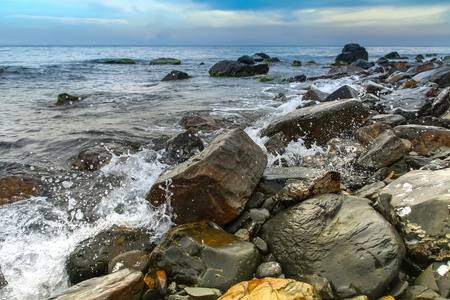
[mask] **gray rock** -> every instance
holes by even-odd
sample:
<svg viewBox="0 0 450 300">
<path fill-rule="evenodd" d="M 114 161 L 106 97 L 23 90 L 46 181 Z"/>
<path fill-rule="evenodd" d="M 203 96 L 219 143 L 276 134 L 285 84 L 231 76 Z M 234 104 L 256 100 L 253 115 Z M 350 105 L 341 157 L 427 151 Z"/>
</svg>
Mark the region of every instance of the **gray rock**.
<svg viewBox="0 0 450 300">
<path fill-rule="evenodd" d="M 311 198 L 284 211 L 267 221 L 262 228 L 262 237 L 269 245 L 287 277 L 295 278 L 302 274 L 319 274 L 328 279 L 335 288 L 337 297 L 343 298 L 356 296 L 362 294 L 366 295 L 371 299 L 377 299 L 396 275 L 405 254 L 403 242 L 393 227 L 371 207 L 369 200 L 348 195 L 326 194 Z"/>
<path fill-rule="evenodd" d="M 318 88 L 311 87 L 311 89 L 309 90 L 303 95 L 302 100 L 310 100 L 322 102 L 328 97 L 329 93 L 323 92 L 317 89 Z"/>
<path fill-rule="evenodd" d="M 410 142 L 403 140 L 396 136 L 392 130 L 387 130 L 382 133 L 369 144 L 366 152 L 361 155 L 357 161 L 357 164 L 365 168 L 374 169 L 380 169 L 384 167 L 388 166 L 398 160 L 410 150 L 411 146 Z"/>
<path fill-rule="evenodd" d="M 430 153 L 440 148 L 446 147 L 450 147 L 450 130 L 442 127 L 434 126 L 430 126 L 410 124 L 411 125 L 401 125 L 394 127 L 394 131 L 396 132 L 398 136 L 404 139 L 407 139 L 413 143 L 412 150 L 416 152 L 420 155 L 425 155 Z"/>
<path fill-rule="evenodd" d="M 403 124 L 406 122 L 406 118 L 404 116 L 396 114 L 377 114 L 379 115 L 372 116 L 370 120 L 374 122 L 377 122 L 385 124 L 392 126 L 395 126 Z"/>
<path fill-rule="evenodd" d="M 242 63 L 235 61 L 228 60 L 224 60 L 217 63 L 209 69 L 209 73 L 211 76 L 228 77 L 244 77 L 258 75 L 267 74 L 269 70 L 269 64 L 262 64 L 250 65 Z"/>
<path fill-rule="evenodd" d="M 333 92 L 328 96 L 324 99 L 324 102 L 340 100 L 345 99 L 357 99 L 358 97 L 358 92 L 354 89 L 348 85 L 344 85 L 338 89 Z"/>
<path fill-rule="evenodd" d="M 395 299 L 402 300 L 420 300 L 424 299 L 431 300 L 443 300 L 447 299 L 440 296 L 440 295 L 431 289 L 427 287 L 419 286 L 411 286 L 406 289 L 406 291 L 399 297 Z"/>
<path fill-rule="evenodd" d="M 237 60 L 238 62 L 251 65 L 256 63 L 254 59 L 251 57 L 247 55 L 243 55 L 245 56 L 242 56 Z"/>
<path fill-rule="evenodd" d="M 441 116 L 449 110 L 450 106 L 450 86 L 445 89 L 441 91 L 433 102 L 431 107 L 431 111 L 433 116 Z"/>
<path fill-rule="evenodd" d="M 149 253 L 141 250 L 135 250 L 120 254 L 111 260 L 108 265 L 108 273 L 113 273 L 126 268 L 141 271 L 142 273 L 146 273 L 149 267 L 150 263 L 149 257 Z"/>
<path fill-rule="evenodd" d="M 255 237 L 257 238 L 253 239 L 253 243 L 257 248 L 260 252 L 262 254 L 267 254 L 269 250 L 268 247 L 267 243 L 262 239 L 259 237 Z"/>
<path fill-rule="evenodd" d="M 346 44 L 343 49 L 341 54 L 338 55 L 335 59 L 336 62 L 341 61 L 345 62 L 349 64 L 350 64 L 360 59 L 368 60 L 368 54 L 365 48 L 360 46 L 361 45 L 354 43 L 350 43 L 352 44 Z"/>
<path fill-rule="evenodd" d="M 427 109 L 429 109 L 431 105 L 430 100 L 421 92 L 417 90 L 405 89 L 407 90 L 398 90 L 394 93 L 387 95 L 381 95 L 379 104 L 381 108 L 382 106 L 384 112 L 388 113 L 399 114 L 403 116 L 407 119 L 415 119 L 423 115 Z"/>
<path fill-rule="evenodd" d="M 284 116 L 273 119 L 268 126 L 262 131 L 261 135 L 270 137 L 279 132 L 283 133 L 289 141 L 297 140 L 301 137 L 307 146 L 316 143 L 321 146 L 325 146 L 330 139 L 336 137 L 360 124 L 369 114 L 369 109 L 363 105 L 361 101 L 353 99 L 336 101 L 322 103 L 309 107 L 298 109 Z"/>
<path fill-rule="evenodd" d="M 266 200 L 264 199 L 265 195 L 263 193 L 259 192 L 254 192 L 248 201 L 246 207 L 250 209 L 253 208 L 260 208 L 264 202 Z"/>
<path fill-rule="evenodd" d="M 183 162 L 187 160 L 194 155 L 200 153 L 204 148 L 203 141 L 199 137 L 195 129 L 190 127 L 188 130 L 184 132 L 169 140 L 168 139 L 166 150 L 169 155 L 179 163 Z"/>
<path fill-rule="evenodd" d="M 270 215 L 269 211 L 265 208 L 254 208 L 249 210 L 250 216 L 252 220 L 257 222 L 260 223 L 264 223 L 270 216 Z"/>
<path fill-rule="evenodd" d="M 310 274 L 312 275 L 300 275 L 297 279 L 298 281 L 307 283 L 313 286 L 317 292 L 321 297 L 324 300 L 331 299 L 329 300 L 335 299 L 334 293 L 331 287 L 329 280 L 321 276 L 314 274 Z"/>
<path fill-rule="evenodd" d="M 189 296 L 194 300 L 215 300 L 222 295 L 221 291 L 217 289 L 210 288 L 196 287 L 186 287 L 184 289 Z"/>
<path fill-rule="evenodd" d="M 256 278 L 259 278 L 272 277 L 276 278 L 283 274 L 281 266 L 278 262 L 265 262 L 261 264 L 257 267 L 256 274 Z"/>
<path fill-rule="evenodd" d="M 214 139 L 208 147 L 198 154 L 171 170 L 169 169 L 158 178 L 145 198 L 153 205 L 158 207 L 166 203 L 170 193 L 170 202 L 173 212 L 173 221 L 177 224 L 182 224 L 203 221 L 212 221 L 221 226 L 231 221 L 241 213 L 259 180 L 262 175 L 267 163 L 267 157 L 258 145 L 241 129 L 235 129 Z"/>
<path fill-rule="evenodd" d="M 422 72 L 412 77 L 412 80 L 419 82 L 425 83 L 438 80 L 444 75 L 450 73 L 450 66 L 448 65 L 444 65 L 444 66 L 434 69 Z"/>
<path fill-rule="evenodd" d="M 161 81 L 167 81 L 178 80 L 187 79 L 191 78 L 191 76 L 184 72 L 176 70 L 173 70 L 165 76 Z"/>
<path fill-rule="evenodd" d="M 450 242 L 449 229 L 450 217 L 448 213 L 448 209 L 450 201 L 448 188 L 450 184 L 450 169 L 435 171 L 426 171 L 420 170 L 412 171 L 397 179 L 388 185 L 381 191 L 381 195 L 386 195 L 391 197 L 390 204 L 396 212 L 399 219 L 408 252 L 410 256 L 421 260 L 430 261 L 440 261 L 450 259 Z"/>
<path fill-rule="evenodd" d="M 399 71 L 395 71 L 385 80 L 386 82 L 392 84 L 397 82 L 405 78 L 405 74 L 404 73 Z"/>
<path fill-rule="evenodd" d="M 143 279 L 144 277 L 140 271 L 127 269 L 124 269 L 114 273 L 100 277 L 94 278 L 84 281 L 65 290 L 60 293 L 49 298 L 46 300 L 78 300 L 76 299 L 91 300 L 101 299 L 108 300 L 139 300 L 143 292 L 145 283 Z"/>
<path fill-rule="evenodd" d="M 179 284 L 196 285 L 203 287 L 215 288 L 220 290 L 225 291 L 238 282 L 251 279 L 254 272 L 259 264 L 260 256 L 256 246 L 251 243 L 245 242 L 232 235 L 220 230 L 212 228 L 200 223 L 190 223 L 172 229 L 164 235 L 160 243 L 151 254 L 151 258 L 157 269 L 165 271 L 169 281 L 175 281 Z"/>
<path fill-rule="evenodd" d="M 373 62 L 368 62 L 367 60 L 363 59 L 357 59 L 356 61 L 351 63 L 352 66 L 357 66 L 362 68 L 366 70 L 367 70 L 374 66 L 376 64 Z"/>
<path fill-rule="evenodd" d="M 66 262 L 66 267 L 70 282 L 75 284 L 87 279 L 107 274 L 109 262 L 115 257 L 124 252 L 135 250 L 145 250 L 149 252 L 154 248 L 150 241 L 150 237 L 145 228 L 132 229 L 114 226 L 109 229 L 101 232 L 96 235 L 81 242 L 69 256 Z"/>
</svg>

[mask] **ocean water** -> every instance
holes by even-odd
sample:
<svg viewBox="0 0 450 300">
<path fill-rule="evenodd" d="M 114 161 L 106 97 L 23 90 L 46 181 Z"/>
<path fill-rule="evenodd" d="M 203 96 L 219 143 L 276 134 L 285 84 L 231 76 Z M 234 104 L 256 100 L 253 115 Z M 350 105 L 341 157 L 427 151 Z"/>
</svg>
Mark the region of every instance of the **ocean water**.
<svg viewBox="0 0 450 300">
<path fill-rule="evenodd" d="M 241 56 L 263 52 L 282 61 L 271 65 L 268 77 L 287 78 L 302 74 L 309 76 L 325 75 L 328 71 L 325 67 L 341 52 L 342 47 L 244 46 L 207 46 L 75 47 L 0 47 L 0 177 L 15 175 L 34 178 L 41 181 L 45 189 L 44 195 L 0 207 L 0 267 L 9 285 L 0 292 L 0 299 L 44 299 L 68 286 L 64 260 L 80 241 L 113 224 L 147 227 L 155 242 L 171 225 L 166 210 L 154 210 L 143 197 L 168 163 L 164 159 L 165 140 L 184 131 L 178 123 L 184 113 L 197 110 L 206 110 L 216 117 L 231 120 L 247 120 L 246 131 L 261 147 L 265 140 L 258 133 L 273 118 L 290 112 L 303 103 L 301 90 L 312 84 L 323 91 L 330 92 L 348 83 L 358 90 L 362 89 L 358 77 L 300 83 L 273 81 L 264 83 L 254 78 L 215 78 L 209 76 L 208 69 L 223 58 L 235 60 Z M 111 141 L 140 143 L 141 152 L 113 158 L 110 164 L 95 172 L 79 172 L 71 167 L 77 154 L 86 147 Z M 428 47 L 366 47 L 372 62 L 393 50 L 408 57 L 411 62 L 417 54 L 437 53 L 438 57 L 450 54 L 450 48 Z M 81 102 L 65 106 L 54 106 L 61 92 L 84 98 Z M 162 78 L 172 70 L 184 71 L 193 77 L 188 80 L 161 82 Z M 161 57 L 173 57 L 181 60 L 181 65 L 150 65 L 148 61 Z M 136 60 L 136 65 L 107 65 L 100 62 L 115 58 L 130 58 Z M 301 145 L 288 148 L 298 154 L 308 155 L 327 149 L 307 149 Z M 199 132 L 206 144 L 223 130 L 213 133 Z M 285 104 L 275 101 L 273 97 L 282 92 L 286 94 L 288 100 Z M 303 67 L 293 67 L 289 64 L 294 60 L 303 61 Z M 280 157 L 269 156 L 269 161 L 274 164 Z M 317 64 L 305 64 L 312 59 Z M 89 219 L 88 213 L 96 216 Z"/>
</svg>

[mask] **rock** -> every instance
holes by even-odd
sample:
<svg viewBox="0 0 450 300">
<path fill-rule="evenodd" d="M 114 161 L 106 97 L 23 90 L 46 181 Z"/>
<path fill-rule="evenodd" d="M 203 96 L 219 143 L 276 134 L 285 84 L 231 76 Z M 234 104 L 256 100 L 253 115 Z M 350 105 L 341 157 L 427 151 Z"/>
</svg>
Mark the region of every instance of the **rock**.
<svg viewBox="0 0 450 300">
<path fill-rule="evenodd" d="M 436 262 L 431 264 L 428 268 L 423 271 L 419 277 L 415 280 L 414 284 L 417 286 L 421 286 L 429 288 L 438 293 L 444 298 L 448 299 L 450 296 L 450 277 L 448 272 L 450 271 L 450 263 L 441 262 L 437 263 Z"/>
<path fill-rule="evenodd" d="M 127 269 L 124 269 L 114 273 L 100 277 L 94 278 L 84 281 L 65 290 L 60 293 L 49 298 L 46 300 L 73 300 L 77 299 L 90 300 L 102 299 L 107 300 L 140 300 L 144 287 L 143 274 L 139 271 Z"/>
<path fill-rule="evenodd" d="M 365 85 L 365 89 L 367 93 L 370 93 L 375 95 L 379 97 L 381 95 L 389 94 L 394 91 L 393 90 L 382 85 L 369 80 Z"/>
<path fill-rule="evenodd" d="M 251 57 L 257 62 L 261 62 L 265 60 L 270 60 L 271 58 L 270 56 L 264 53 L 256 53 Z"/>
<path fill-rule="evenodd" d="M 368 54 L 365 48 L 360 46 L 359 44 L 353 43 L 351 44 L 346 44 L 343 49 L 341 54 L 338 55 L 335 59 L 336 62 L 341 61 L 345 62 L 349 64 L 350 64 L 360 59 L 368 60 Z"/>
<path fill-rule="evenodd" d="M 386 185 L 383 181 L 380 181 L 369 184 L 368 184 L 353 193 L 353 195 L 358 197 L 365 198 L 372 200 L 374 195 L 377 195 L 380 191 L 380 190 L 386 186 Z"/>
<path fill-rule="evenodd" d="M 430 70 L 435 68 L 435 67 L 434 63 L 429 61 L 429 62 L 415 66 L 412 67 L 408 69 L 405 73 L 405 75 L 412 77 L 422 72 Z"/>
<path fill-rule="evenodd" d="M 192 223 L 179 226 L 172 229 L 165 234 L 159 244 L 151 254 L 151 259 L 157 269 L 164 270 L 168 277 L 169 281 L 175 281 L 179 284 L 196 285 L 200 287 L 206 287 L 215 288 L 224 291 L 240 281 L 251 279 L 260 261 L 260 256 L 256 247 L 252 244 L 241 240 L 233 235 L 200 223 Z"/>
<path fill-rule="evenodd" d="M 377 114 L 379 115 L 372 116 L 370 119 L 370 121 L 377 122 L 389 125 L 393 127 L 399 125 L 406 123 L 406 118 L 401 115 L 395 114 Z"/>
<path fill-rule="evenodd" d="M 174 159 L 178 163 L 186 161 L 191 157 L 196 154 L 200 153 L 204 148 L 203 142 L 199 137 L 195 129 L 191 127 L 186 131 L 169 140 L 168 139 L 166 150 L 170 157 Z"/>
<path fill-rule="evenodd" d="M 147 252 L 140 250 L 135 250 L 120 254 L 111 260 L 108 265 L 108 273 L 113 273 L 126 268 L 129 269 L 141 271 L 142 273 L 146 273 L 149 267 L 150 262 L 149 259 L 149 255 Z"/>
<path fill-rule="evenodd" d="M 246 64 L 251 65 L 256 63 L 254 59 L 251 57 L 247 55 L 243 55 L 245 56 L 242 56 L 237 60 L 238 62 Z"/>
<path fill-rule="evenodd" d="M 122 253 L 134 250 L 145 250 L 149 252 L 153 249 L 153 245 L 150 243 L 150 239 L 145 228 L 132 229 L 114 226 L 109 229 L 101 232 L 96 235 L 81 242 L 68 257 L 66 263 L 66 267 L 70 282 L 75 284 L 87 279 L 107 274 L 109 262 Z"/>
<path fill-rule="evenodd" d="M 172 58 L 159 58 L 150 61 L 150 65 L 159 65 L 163 64 L 180 65 L 181 63 L 182 62 L 178 59 Z"/>
<path fill-rule="evenodd" d="M 405 78 L 405 74 L 404 73 L 399 71 L 396 71 L 392 73 L 385 81 L 387 83 L 393 84 Z"/>
<path fill-rule="evenodd" d="M 263 300 L 271 300 L 275 299 L 280 300 L 321 300 L 320 297 L 311 285 L 290 279 L 263 278 L 244 282 L 237 284 L 231 288 L 221 297 L 217 300 L 250 300 L 254 299 Z"/>
<path fill-rule="evenodd" d="M 395 299 L 402 300 L 420 300 L 424 299 L 429 300 L 446 300 L 437 293 L 431 289 L 426 287 L 420 286 L 411 286 L 399 297 Z"/>
<path fill-rule="evenodd" d="M 367 60 L 361 59 L 357 59 L 355 62 L 351 63 L 351 66 L 356 66 L 361 68 L 365 70 L 367 70 L 374 66 L 376 64 L 373 62 L 368 62 Z"/>
<path fill-rule="evenodd" d="M 391 52 L 387 54 L 384 57 L 388 59 L 402 59 L 402 57 L 396 52 Z"/>
<path fill-rule="evenodd" d="M 294 202 L 295 203 L 309 198 L 313 196 L 321 194 L 332 193 L 340 191 L 341 180 L 340 179 L 340 173 L 335 171 L 322 171 L 320 175 L 318 176 L 303 179 L 289 180 L 282 190 L 275 195 L 275 198 L 280 201 Z"/>
<path fill-rule="evenodd" d="M 185 290 L 185 292 L 194 300 L 215 300 L 223 294 L 217 289 L 208 288 L 196 287 L 187 287 L 183 289 Z"/>
<path fill-rule="evenodd" d="M 63 105 L 72 104 L 75 102 L 80 102 L 78 101 L 84 100 L 80 97 L 76 96 L 72 96 L 66 93 L 63 93 L 58 95 L 58 99 L 55 105 L 59 106 Z"/>
<path fill-rule="evenodd" d="M 418 90 L 398 90 L 394 93 L 387 95 L 381 95 L 379 105 L 384 109 L 379 113 L 390 113 L 403 115 L 407 119 L 415 119 L 421 116 L 430 108 L 431 104 L 429 99 Z"/>
<path fill-rule="evenodd" d="M 301 75 L 297 75 L 291 78 L 289 78 L 289 82 L 305 82 L 307 79 L 306 75 L 302 74 Z"/>
<path fill-rule="evenodd" d="M 135 61 L 132 59 L 125 58 L 121 59 L 117 59 L 109 60 L 102 62 L 105 64 L 135 64 Z"/>
<path fill-rule="evenodd" d="M 0 265 L 0 290 L 8 285 L 8 283 L 2 272 L 1 267 Z"/>
<path fill-rule="evenodd" d="M 390 129 L 392 130 L 392 127 L 388 125 L 381 123 L 375 123 L 367 126 L 361 127 L 356 131 L 355 136 L 357 140 L 366 145 L 370 143 L 382 133 Z"/>
<path fill-rule="evenodd" d="M 280 93 L 279 94 L 275 96 L 273 100 L 279 102 L 283 102 L 283 103 L 287 102 L 287 98 L 285 93 L 282 92 Z"/>
<path fill-rule="evenodd" d="M 397 274 L 405 252 L 403 242 L 393 227 L 371 207 L 369 200 L 348 195 L 327 194 L 316 196 L 289 208 L 268 220 L 263 226 L 261 236 L 268 244 L 287 277 L 296 278 L 300 275 L 311 274 L 319 274 L 328 279 L 335 289 L 337 298 L 353 297 L 362 294 L 366 295 L 371 299 L 377 299 Z"/>
<path fill-rule="evenodd" d="M 446 65 L 430 70 L 422 72 L 412 77 L 413 80 L 424 83 L 438 81 L 443 78 L 447 76 L 450 72 L 450 66 Z"/>
<path fill-rule="evenodd" d="M 344 100 L 321 103 L 313 106 L 301 108 L 281 117 L 275 118 L 271 121 L 267 128 L 263 129 L 261 135 L 270 137 L 281 131 L 289 141 L 293 140 L 297 140 L 301 137 L 307 146 L 316 143 L 321 146 L 325 146 L 330 139 L 336 137 L 360 124 L 369 114 L 369 109 L 363 105 L 361 101 L 354 99 Z"/>
<path fill-rule="evenodd" d="M 277 262 L 265 262 L 261 264 L 257 267 L 256 274 L 256 278 L 274 277 L 275 278 L 279 277 L 282 273 L 281 265 Z"/>
<path fill-rule="evenodd" d="M 348 85 L 344 85 L 335 91 L 325 98 L 324 102 L 333 101 L 344 99 L 357 99 L 358 97 L 358 92 L 354 89 Z"/>
<path fill-rule="evenodd" d="M 243 130 L 235 129 L 226 134 L 218 136 L 207 148 L 172 170 L 168 170 L 159 177 L 145 197 L 153 206 L 160 206 L 169 200 L 174 214 L 173 221 L 177 224 L 181 224 L 200 221 L 212 221 L 221 226 L 229 222 L 241 213 L 247 201 L 262 175 L 267 163 L 267 157 L 260 148 Z"/>
<path fill-rule="evenodd" d="M 138 149 L 131 146 L 115 143 L 102 143 L 86 148 L 79 153 L 77 158 L 72 165 L 81 171 L 94 171 L 98 170 L 102 167 L 110 163 L 113 155 L 118 156 L 129 153 L 132 154 L 136 153 Z"/>
<path fill-rule="evenodd" d="M 37 196 L 42 190 L 41 186 L 36 180 L 32 179 L 26 179 L 16 176 L 9 176 L 0 179 L 0 205 L 2 205 L 19 201 L 30 198 L 33 196 Z"/>
<path fill-rule="evenodd" d="M 412 144 L 412 151 L 416 152 L 420 155 L 424 155 L 434 151 L 442 147 L 450 147 L 450 130 L 445 128 L 434 126 L 416 125 L 413 124 L 409 125 L 400 125 L 393 128 L 397 133 L 398 136 L 404 139 L 408 139 Z"/>
<path fill-rule="evenodd" d="M 270 214 L 268 210 L 265 208 L 253 208 L 249 210 L 250 216 L 250 217 L 252 220 L 261 224 L 265 222 L 269 217 L 270 219 Z"/>
<path fill-rule="evenodd" d="M 179 122 L 179 125 L 186 129 L 193 128 L 197 129 L 210 131 L 219 129 L 219 127 L 216 122 L 211 116 L 208 112 L 196 111 L 192 111 L 184 114 Z"/>
<path fill-rule="evenodd" d="M 261 254 L 267 254 L 269 252 L 267 243 L 259 237 L 255 237 L 252 242 L 257 248 Z"/>
<path fill-rule="evenodd" d="M 411 148 L 411 142 L 403 140 L 395 135 L 395 133 L 391 130 L 386 130 L 373 140 L 368 146 L 367 150 L 361 155 L 357 161 L 357 165 L 370 169 L 380 169 L 384 167 L 388 166 L 396 161 L 406 154 Z"/>
<path fill-rule="evenodd" d="M 351 75 L 364 73 L 365 70 L 362 68 L 357 66 L 347 65 L 345 66 L 338 66 L 334 67 L 329 70 L 328 74 L 333 75 L 338 75 L 336 76 L 343 75 Z"/>
<path fill-rule="evenodd" d="M 438 117 L 443 115 L 449 110 L 450 106 L 450 86 L 445 89 L 441 91 L 433 102 L 431 106 L 431 112 L 433 116 L 437 116 Z"/>
<path fill-rule="evenodd" d="M 269 70 L 269 66 L 266 64 L 249 65 L 235 61 L 228 60 L 224 60 L 217 63 L 209 69 L 209 73 L 211 76 L 228 77 L 244 77 L 258 75 L 267 74 Z"/>
<path fill-rule="evenodd" d="M 300 61 L 295 60 L 291 62 L 291 65 L 294 66 L 302 66 L 302 65 L 301 61 Z"/>
<path fill-rule="evenodd" d="M 448 195 L 448 187 L 450 183 L 450 169 L 435 171 L 427 171 L 417 170 L 409 172 L 388 185 L 381 191 L 381 195 L 385 194 L 391 198 L 390 204 L 396 212 L 399 218 L 405 241 L 406 247 L 410 256 L 423 261 L 437 261 L 448 260 L 450 257 L 450 238 L 448 234 L 448 224 L 450 220 L 448 209 L 450 202 Z"/>
<path fill-rule="evenodd" d="M 328 299 L 333 300 L 335 299 L 334 293 L 332 289 L 329 281 L 325 278 L 321 276 L 313 274 L 309 275 L 302 275 L 298 276 L 297 280 L 301 282 L 307 283 L 313 286 L 321 298 L 324 300 Z"/>
<path fill-rule="evenodd" d="M 329 94 L 321 91 L 313 87 L 311 87 L 311 89 L 303 95 L 302 100 L 312 100 L 316 101 L 323 102 Z"/>
<path fill-rule="evenodd" d="M 175 70 L 173 70 L 162 79 L 162 81 L 166 81 L 177 80 L 188 79 L 192 77 L 186 73 L 181 71 Z"/>
<path fill-rule="evenodd" d="M 286 148 L 291 141 L 283 132 L 277 132 L 267 140 L 264 144 L 267 150 L 267 152 L 273 155 L 280 155 L 284 153 Z"/>
</svg>

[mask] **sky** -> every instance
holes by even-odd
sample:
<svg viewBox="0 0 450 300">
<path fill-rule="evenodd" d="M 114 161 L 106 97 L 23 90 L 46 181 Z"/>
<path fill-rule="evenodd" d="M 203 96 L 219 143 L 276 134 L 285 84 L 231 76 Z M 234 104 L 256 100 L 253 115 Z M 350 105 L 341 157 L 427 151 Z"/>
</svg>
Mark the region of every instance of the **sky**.
<svg viewBox="0 0 450 300">
<path fill-rule="evenodd" d="M 341 0 L 206 0 L 0 0 L 0 45 L 306 45 L 341 45 L 353 42 L 368 46 L 450 46 L 450 0 Z"/>
</svg>

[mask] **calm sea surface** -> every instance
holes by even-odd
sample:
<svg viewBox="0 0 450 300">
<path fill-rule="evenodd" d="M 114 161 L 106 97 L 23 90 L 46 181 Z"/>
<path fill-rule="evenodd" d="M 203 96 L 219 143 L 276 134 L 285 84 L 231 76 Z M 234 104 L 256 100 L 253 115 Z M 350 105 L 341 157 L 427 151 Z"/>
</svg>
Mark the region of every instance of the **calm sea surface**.
<svg viewBox="0 0 450 300">
<path fill-rule="evenodd" d="M 0 207 L 0 268 L 10 285 L 0 291 L 0 299 L 44 299 L 68 286 L 64 265 L 66 257 L 76 246 L 78 242 L 113 224 L 147 227 L 156 240 L 171 226 L 166 215 L 149 207 L 144 196 L 163 169 L 167 166 L 163 159 L 165 141 L 184 130 L 177 123 L 187 111 L 204 110 L 219 118 L 246 118 L 250 123 L 246 130 L 256 143 L 263 145 L 258 131 L 274 117 L 293 111 L 302 102 L 301 89 L 312 83 L 262 82 L 254 78 L 213 78 L 207 72 L 216 62 L 226 59 L 236 60 L 241 56 L 263 52 L 272 57 L 278 57 L 282 62 L 270 65 L 269 78 L 288 78 L 303 74 L 310 76 L 325 75 L 329 70 L 322 67 L 333 61 L 343 47 L 239 46 L 81 47 L 0 47 L 0 177 L 11 175 L 36 178 L 46 185 L 46 195 Z M 140 143 L 143 150 L 125 160 L 114 157 L 111 163 L 98 172 L 86 174 L 72 169 L 71 164 L 78 153 L 85 147 L 111 141 Z M 435 53 L 439 56 L 450 55 L 450 47 L 366 47 L 371 62 L 394 50 L 413 61 L 417 54 Z M 314 82 L 315 87 L 327 92 L 331 92 L 346 83 L 360 90 L 357 76 L 336 81 L 322 80 Z M 84 98 L 82 102 L 64 106 L 54 106 L 61 92 Z M 193 77 L 188 80 L 161 82 L 162 78 L 172 70 L 184 71 Z M 173 57 L 181 60 L 181 65 L 149 65 L 150 60 L 161 57 Z M 108 65 L 100 62 L 116 58 L 130 58 L 136 61 L 136 65 Z M 288 102 L 281 105 L 273 98 L 280 92 L 287 94 Z M 95 217 L 95 222 L 86 221 L 86 206 Z M 207 144 L 215 135 L 208 133 L 199 133 Z M 293 67 L 289 64 L 294 60 L 303 61 L 303 67 Z M 299 147 L 296 151 L 307 154 L 312 150 Z M 313 60 L 317 64 L 305 64 Z"/>
</svg>

